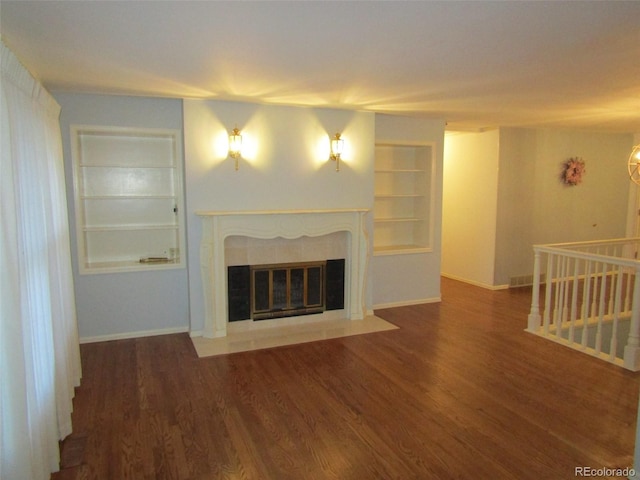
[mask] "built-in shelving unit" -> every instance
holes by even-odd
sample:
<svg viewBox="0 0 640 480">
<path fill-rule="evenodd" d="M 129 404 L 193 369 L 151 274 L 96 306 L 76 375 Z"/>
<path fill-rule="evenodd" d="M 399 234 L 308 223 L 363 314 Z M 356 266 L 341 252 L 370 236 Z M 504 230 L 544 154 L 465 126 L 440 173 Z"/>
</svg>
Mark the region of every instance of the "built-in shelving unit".
<svg viewBox="0 0 640 480">
<path fill-rule="evenodd" d="M 180 132 L 176 130 L 144 129 L 86 126 L 71 126 L 73 157 L 76 224 L 80 274 L 184 267 L 180 251 L 184 241 L 184 226 L 182 211 L 182 153 Z"/>
<path fill-rule="evenodd" d="M 433 189 L 434 169 L 433 146 L 425 144 L 416 145 L 398 144 L 377 144 L 375 152 L 375 194 L 374 217 L 374 254 L 379 255 L 430 251 L 432 247 Z"/>
</svg>

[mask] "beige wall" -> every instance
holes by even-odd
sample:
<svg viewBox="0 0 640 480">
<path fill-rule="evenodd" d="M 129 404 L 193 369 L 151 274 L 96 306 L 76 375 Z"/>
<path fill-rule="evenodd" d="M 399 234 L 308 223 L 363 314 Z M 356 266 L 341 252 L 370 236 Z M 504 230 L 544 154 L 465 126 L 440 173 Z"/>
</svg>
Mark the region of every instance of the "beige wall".
<svg viewBox="0 0 640 480">
<path fill-rule="evenodd" d="M 445 155 L 443 242 L 443 273 L 474 283 L 483 284 L 496 288 L 507 285 L 512 277 L 532 274 L 534 244 L 617 238 L 624 237 L 626 232 L 629 184 L 626 163 L 633 144 L 633 135 L 563 130 L 503 128 L 497 131 L 447 136 Z M 563 163 L 571 157 L 580 157 L 586 162 L 586 172 L 583 182 L 577 186 L 567 186 L 560 180 Z M 471 245 L 469 259 L 459 254 L 464 247 L 464 241 Z"/>
<path fill-rule="evenodd" d="M 481 133 L 469 133 L 447 134 L 445 140 L 442 246 L 442 274 L 483 286 L 492 286 L 494 276 L 497 209 L 498 168 L 499 156 L 499 130 L 493 130 Z"/>
</svg>

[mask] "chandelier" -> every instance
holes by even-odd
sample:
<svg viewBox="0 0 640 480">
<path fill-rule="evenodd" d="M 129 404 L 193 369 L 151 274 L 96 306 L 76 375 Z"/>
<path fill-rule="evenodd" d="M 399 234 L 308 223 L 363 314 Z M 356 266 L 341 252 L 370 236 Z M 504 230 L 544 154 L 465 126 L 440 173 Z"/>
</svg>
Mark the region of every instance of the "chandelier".
<svg viewBox="0 0 640 480">
<path fill-rule="evenodd" d="M 633 149 L 629 158 L 628 163 L 628 170 L 630 178 L 636 184 L 640 185 L 640 143 L 633 148 Z"/>
</svg>

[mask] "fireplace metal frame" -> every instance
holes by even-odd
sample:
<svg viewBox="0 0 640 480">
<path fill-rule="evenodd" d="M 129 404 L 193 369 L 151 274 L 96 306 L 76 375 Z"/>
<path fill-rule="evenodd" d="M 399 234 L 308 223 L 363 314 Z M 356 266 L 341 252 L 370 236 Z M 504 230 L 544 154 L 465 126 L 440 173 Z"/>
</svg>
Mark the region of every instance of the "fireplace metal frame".
<svg viewBox="0 0 640 480">
<path fill-rule="evenodd" d="M 300 262 L 259 265 L 251 266 L 251 317 L 255 320 L 259 320 L 307 314 L 322 313 L 325 308 L 325 287 L 324 289 L 326 261 L 315 261 L 313 262 Z M 268 272 L 268 295 L 266 308 L 260 308 L 264 305 L 257 305 L 256 275 L 263 272 Z M 285 283 L 284 288 L 285 306 L 280 307 L 275 304 L 275 293 L 273 289 L 277 287 L 274 277 L 274 272 L 285 271 Z M 294 304 L 293 296 L 292 275 L 293 270 L 302 270 L 302 304 Z M 316 293 L 319 301 L 315 303 L 309 302 L 309 270 L 320 268 L 320 276 L 317 283 L 319 291 Z"/>
</svg>

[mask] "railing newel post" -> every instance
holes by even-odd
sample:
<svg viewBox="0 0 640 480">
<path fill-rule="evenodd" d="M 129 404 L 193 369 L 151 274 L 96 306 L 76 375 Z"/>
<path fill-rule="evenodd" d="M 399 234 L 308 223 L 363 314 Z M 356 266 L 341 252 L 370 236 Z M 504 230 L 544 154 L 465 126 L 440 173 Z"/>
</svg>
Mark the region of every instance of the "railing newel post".
<svg viewBox="0 0 640 480">
<path fill-rule="evenodd" d="M 534 247 L 534 264 L 533 279 L 532 300 L 530 312 L 528 319 L 528 324 L 527 331 L 532 332 L 537 332 L 541 327 L 541 318 L 539 306 L 540 288 L 540 259 L 541 255 L 540 250 L 536 247 Z"/>
</svg>

